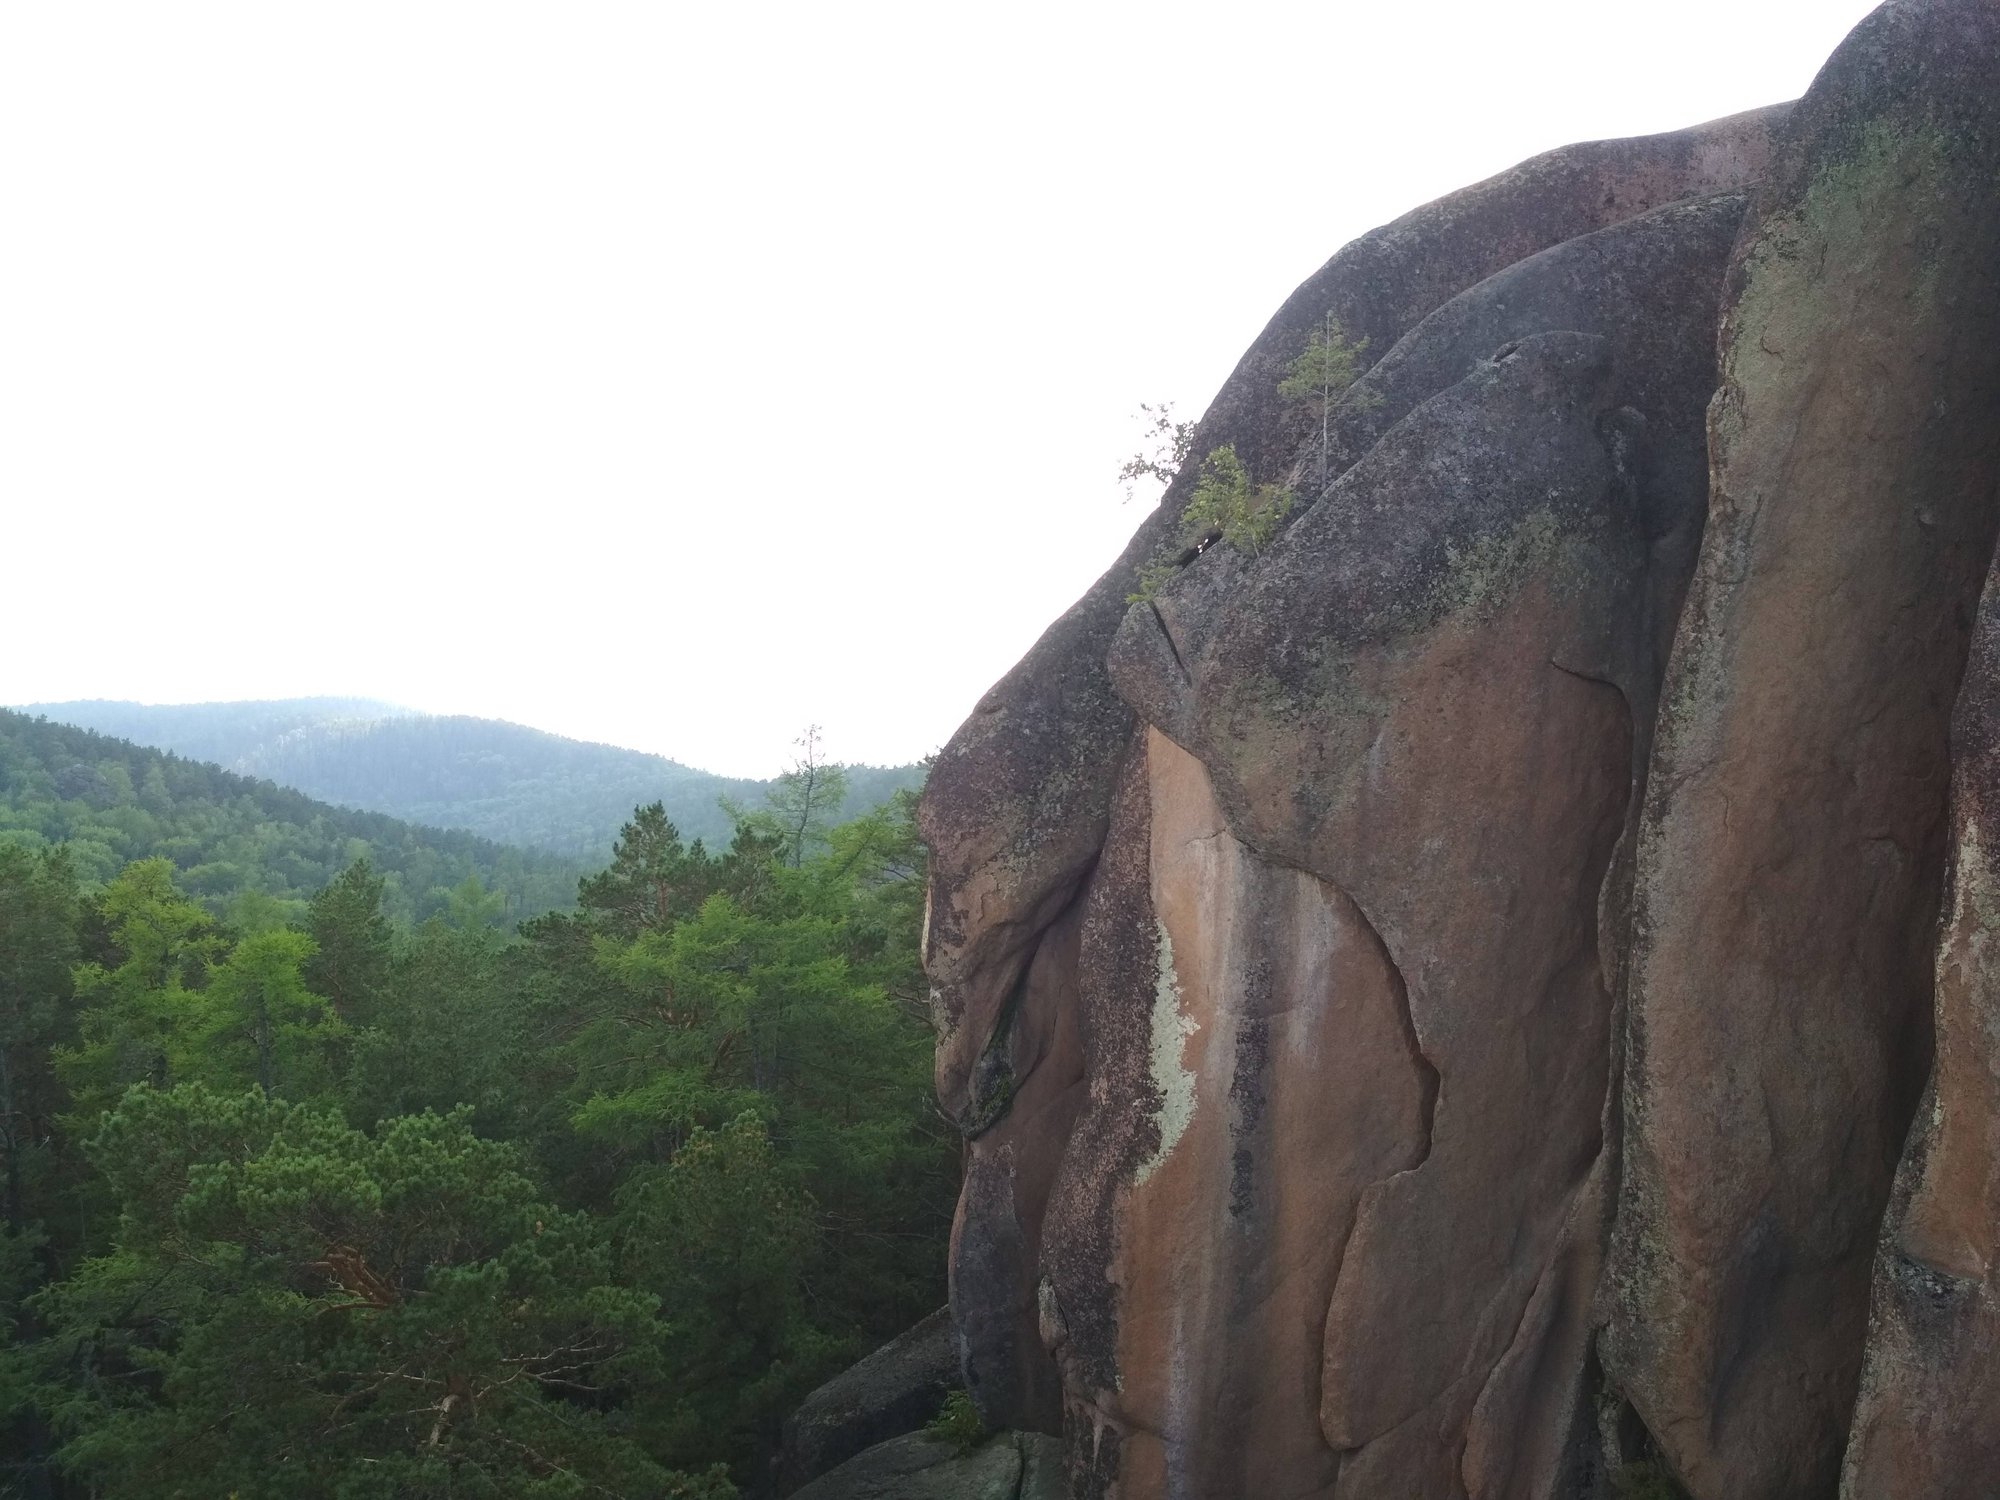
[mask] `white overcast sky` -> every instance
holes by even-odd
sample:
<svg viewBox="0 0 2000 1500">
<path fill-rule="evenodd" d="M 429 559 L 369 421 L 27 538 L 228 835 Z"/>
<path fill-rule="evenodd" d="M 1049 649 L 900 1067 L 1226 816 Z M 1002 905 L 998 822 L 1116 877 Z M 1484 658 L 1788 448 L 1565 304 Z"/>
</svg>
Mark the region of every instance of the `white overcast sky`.
<svg viewBox="0 0 2000 1500">
<path fill-rule="evenodd" d="M 737 773 L 770 774 L 809 721 L 842 759 L 900 762 L 939 746 L 980 693 L 1110 561 L 1141 517 L 1113 481 L 1142 399 L 1198 413 L 1281 299 L 1345 240 L 1424 201 L 1565 141 L 1668 129 L 1796 95 L 1868 5 L 1860 0 L 1323 0 L 1316 4 L 365 3 L 21 3 L 0 11 L 0 704 L 99 696 L 162 702 L 340 693 L 514 720 Z"/>
</svg>

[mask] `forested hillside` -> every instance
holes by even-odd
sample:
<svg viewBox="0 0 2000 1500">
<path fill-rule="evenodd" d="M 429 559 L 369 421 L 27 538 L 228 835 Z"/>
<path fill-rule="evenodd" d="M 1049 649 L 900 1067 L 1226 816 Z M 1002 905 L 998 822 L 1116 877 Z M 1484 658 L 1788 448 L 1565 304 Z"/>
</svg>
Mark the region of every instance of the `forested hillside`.
<svg viewBox="0 0 2000 1500">
<path fill-rule="evenodd" d="M 467 833 L 419 827 L 379 814 L 332 807 L 292 790 L 78 728 L 0 710 L 0 844 L 30 849 L 65 844 L 69 871 L 85 887 L 108 881 L 129 862 L 155 856 L 169 861 L 181 889 L 218 916 L 244 900 L 273 903 L 281 915 L 296 916 L 309 898 L 357 859 L 367 859 L 383 880 L 385 910 L 399 921 L 416 922 L 468 902 L 494 920 L 516 921 L 570 903 L 578 865 L 548 852 L 507 848 Z"/>
<path fill-rule="evenodd" d="M 231 770 L 294 787 L 324 801 L 384 813 L 422 824 L 464 829 L 497 841 L 602 860 L 632 807 L 659 800 L 684 837 L 727 844 L 734 824 L 721 799 L 750 810 L 763 806 L 773 782 L 719 776 L 643 752 L 583 742 L 506 722 L 468 717 L 419 715 L 368 699 L 303 699 L 282 701 L 153 706 L 107 700 L 30 705 L 27 711 L 219 764 Z M 848 796 L 840 814 L 855 817 L 921 781 L 921 767 L 846 767 Z"/>
<path fill-rule="evenodd" d="M 466 903 L 413 929 L 387 920 L 384 873 L 361 860 L 338 872 L 290 922 L 263 908 L 225 922 L 194 901 L 168 858 L 138 860 L 87 893 L 71 851 L 0 838 L 0 1370 L 0 1494 L 100 1500 L 571 1500 L 726 1500 L 761 1474 L 783 1412 L 828 1373 L 940 1304 L 958 1145 L 929 1100 L 930 1035 L 917 956 L 924 862 L 904 797 L 865 819 L 829 828 L 839 776 L 790 777 L 720 852 L 685 844 L 657 804 L 637 810 L 606 869 L 579 884 L 575 911 L 541 916 L 509 940 Z M 250 810 L 269 789 L 114 742 L 6 716 L 6 786 L 64 781 L 75 817 Z"/>
<path fill-rule="evenodd" d="M 297 699 L 173 705 L 155 705 L 113 700 L 85 700 L 20 706 L 19 711 L 94 730 L 98 733 L 174 752 L 187 759 L 213 762 L 227 769 L 261 775 L 239 763 L 251 750 L 323 724 L 378 720 L 407 715 L 412 711 L 374 699 L 346 697 L 309 697 Z"/>
</svg>

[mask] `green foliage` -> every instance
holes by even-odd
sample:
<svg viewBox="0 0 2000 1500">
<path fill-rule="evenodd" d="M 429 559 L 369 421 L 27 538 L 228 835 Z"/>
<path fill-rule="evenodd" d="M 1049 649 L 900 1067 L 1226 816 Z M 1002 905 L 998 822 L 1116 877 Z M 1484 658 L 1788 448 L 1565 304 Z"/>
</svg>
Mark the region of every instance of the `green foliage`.
<svg viewBox="0 0 2000 1500">
<path fill-rule="evenodd" d="M 18 1348 L 40 1330 L 26 1303 L 56 1264 L 73 1252 L 86 1207 L 76 1186 L 83 1169 L 60 1125 L 70 1103 L 54 1069 L 54 1050 L 75 1040 L 70 972 L 80 952 L 84 908 L 62 851 L 29 852 L 0 844 L 0 1453 L 33 1454 L 42 1429 L 31 1403 L 32 1380 Z"/>
<path fill-rule="evenodd" d="M 0 1226 L 0 1452 L 16 1453 L 28 1450 L 33 1440 L 36 1390 L 31 1366 L 20 1350 L 30 1332 L 39 1331 L 26 1302 L 41 1282 L 42 1261 L 46 1247 L 45 1237 L 39 1227 Z M 4 1477 L 5 1470 L 0 1468 L 0 1495 L 12 1495 Z"/>
<path fill-rule="evenodd" d="M 396 954 L 371 1024 L 354 1032 L 347 1046 L 350 1063 L 345 1096 L 349 1115 L 359 1124 L 403 1114 L 470 1106 L 480 1130 L 509 1137 L 516 1133 L 524 1107 L 521 1082 L 533 1042 L 506 982 L 507 952 L 491 931 L 458 927 L 436 918 L 408 938 Z"/>
<path fill-rule="evenodd" d="M 778 833 L 761 834 L 740 824 L 727 857 L 712 859 L 698 838 L 691 847 L 684 845 L 678 827 L 668 819 L 663 803 L 655 802 L 637 809 L 614 845 L 611 866 L 579 883 L 578 906 L 600 933 L 628 941 L 648 931 L 663 931 L 698 909 L 706 898 L 724 887 L 739 888 L 753 881 L 779 846 Z"/>
<path fill-rule="evenodd" d="M 648 846 L 660 878 L 642 902 L 625 899 L 648 884 L 628 877 L 582 915 L 587 936 L 569 922 L 540 923 L 528 936 L 545 975 L 565 969 L 563 953 L 588 952 L 595 977 L 572 976 L 550 1085 L 570 1106 L 552 1147 L 567 1180 L 616 1199 L 624 1216 L 661 1213 L 661 1168 L 728 1156 L 743 1183 L 761 1183 L 762 1206 L 743 1218 L 792 1247 L 783 1256 L 801 1305 L 768 1288 L 740 1301 L 728 1342 L 739 1371 L 724 1411 L 710 1404 L 674 1419 L 676 1432 L 771 1433 L 780 1414 L 847 1354 L 916 1320 L 934 1303 L 956 1180 L 954 1143 L 929 1106 L 930 1035 L 917 956 L 925 865 L 908 798 L 827 833 L 825 853 L 794 866 L 747 829 L 726 857 L 679 849 L 644 809 L 622 843 L 629 877 L 640 875 Z M 810 1194 L 809 1234 L 796 1239 L 785 1191 Z M 760 1241 L 745 1228 L 722 1238 L 735 1257 Z M 747 1132 L 769 1141 L 769 1176 Z M 676 1244 L 680 1236 L 651 1232 L 633 1243 Z M 701 1272 L 695 1283 L 720 1285 L 719 1273 Z"/>
<path fill-rule="evenodd" d="M 987 1431 L 968 1392 L 961 1389 L 952 1391 L 947 1395 L 937 1415 L 926 1426 L 925 1430 L 930 1436 L 953 1445 L 963 1452 L 968 1452 L 984 1441 Z"/>
<path fill-rule="evenodd" d="M 632 807 L 659 800 L 686 837 L 726 847 L 736 820 L 720 806 L 720 798 L 751 810 L 763 806 L 771 782 L 715 775 L 653 754 L 570 739 L 506 722 L 465 717 L 419 715 L 368 700 L 309 699 L 280 702 L 158 706 L 100 701 L 38 705 L 30 711 L 300 789 L 313 798 L 433 827 L 464 829 L 484 838 L 594 862 L 601 859 Z M 836 819 L 857 816 L 921 780 L 919 767 L 847 767 L 848 799 L 833 811 Z M 435 909 L 425 896 L 435 886 L 450 890 L 465 870 L 407 882 L 420 921 Z M 561 904 L 550 898 L 513 907 L 512 919 Z M 479 872 L 491 889 L 514 889 L 482 865 Z M 395 868 L 378 849 L 373 862 L 383 874 Z M 343 857 L 323 871 L 321 882 L 348 861 Z M 559 894 L 573 877 L 565 873 L 556 886 Z"/>
<path fill-rule="evenodd" d="M 1325 406 L 1330 405 L 1353 384 L 1361 372 L 1360 360 L 1370 344 L 1365 338 L 1358 343 L 1349 342 L 1340 323 L 1329 312 L 1322 327 L 1312 330 L 1306 348 L 1288 364 L 1277 389 L 1285 398 L 1310 400 Z"/>
<path fill-rule="evenodd" d="M 1127 605 L 1151 602 L 1163 587 L 1179 572 L 1179 565 L 1171 561 L 1155 561 L 1141 567 L 1134 589 L 1124 597 Z"/>
<path fill-rule="evenodd" d="M 351 1024 L 374 1019 L 392 964 L 391 927 L 382 909 L 386 885 L 364 857 L 349 864 L 336 879 L 312 898 L 305 925 L 315 948 L 305 967 L 305 982 L 314 993 L 326 996 L 336 1016 Z"/>
<path fill-rule="evenodd" d="M 167 1087 L 189 1062 L 202 1009 L 198 994 L 227 944 L 208 913 L 179 893 L 170 861 L 154 858 L 131 864 L 111 881 L 95 903 L 109 936 L 116 963 L 88 962 L 76 967 L 71 983 L 80 1006 L 77 1043 L 55 1050 L 55 1065 L 85 1120 L 112 1106 L 134 1082 Z"/>
<path fill-rule="evenodd" d="M 71 971 L 78 957 L 82 903 L 66 856 L 60 850 L 34 853 L 0 843 L 0 1157 L 0 1221 L 10 1233 L 24 1229 L 27 1201 L 58 1167 L 50 1144 L 57 1138 L 56 1117 L 68 1104 L 52 1063 L 56 1048 L 74 1043 Z"/>
<path fill-rule="evenodd" d="M 493 933 L 505 924 L 508 906 L 505 895 L 488 889 L 476 872 L 468 872 L 464 879 L 451 889 L 438 888 L 432 893 L 443 901 L 442 917 L 446 924 L 459 931 L 472 934 Z"/>
<path fill-rule="evenodd" d="M 917 958 L 925 869 L 907 792 L 864 818 L 828 827 L 815 807 L 785 830 L 740 826 L 726 853 L 684 843 L 657 803 L 637 810 L 607 870 L 580 883 L 578 909 L 535 918 L 509 940 L 475 880 L 414 931 L 385 921 L 390 884 L 357 859 L 295 907 L 237 899 L 226 924 L 188 895 L 170 858 L 136 861 L 84 895 L 63 852 L 0 845 L 0 1093 L 10 1196 L 0 1260 L 0 1439 L 98 1497 L 674 1496 L 718 1500 L 759 1470 L 783 1412 L 832 1371 L 938 1305 L 957 1146 L 929 1103 L 930 1037 Z"/>
<path fill-rule="evenodd" d="M 156 858 L 132 864 L 106 887 L 96 904 L 106 923 L 115 962 L 77 965 L 71 978 L 79 1006 L 77 1043 L 53 1049 L 55 1065 L 85 1119 L 110 1106 L 134 1083 L 162 1087 L 184 1080 L 254 1081 L 264 1093 L 317 1096 L 332 1090 L 335 1080 L 334 1046 L 344 1031 L 326 1000 L 308 991 L 302 971 L 316 950 L 308 934 L 281 927 L 242 935 L 233 943 L 202 909 L 178 894 L 169 862 Z"/>
<path fill-rule="evenodd" d="M 1179 520 L 1178 537 L 1181 556 L 1155 559 L 1141 568 L 1132 591 L 1125 596 L 1128 605 L 1150 602 L 1169 583 L 1190 557 L 1218 539 L 1250 557 L 1261 554 L 1296 501 L 1291 489 L 1275 484 L 1254 484 L 1232 443 L 1209 452 Z"/>
<path fill-rule="evenodd" d="M 812 1322 L 798 1272 L 814 1253 L 814 1204 L 786 1169 L 762 1120 L 748 1113 L 714 1131 L 697 1127 L 668 1163 L 642 1166 L 617 1191 L 615 1223 L 625 1279 L 657 1297 L 670 1332 L 665 1354 L 680 1379 L 647 1398 L 649 1423 L 668 1461 L 698 1462 L 720 1443 L 739 1450 L 755 1447 L 807 1390 L 839 1345 Z"/>
<path fill-rule="evenodd" d="M 450 892 L 472 874 L 505 899 L 508 918 L 514 921 L 565 904 L 577 874 L 575 866 L 553 855 L 498 847 L 472 835 L 415 827 L 380 815 L 332 807 L 289 790 L 75 728 L 0 710 L 0 844 L 32 849 L 66 843 L 74 874 L 86 887 L 106 883 L 131 861 L 158 857 L 170 861 L 179 887 L 214 916 L 230 912 L 248 892 L 278 901 L 285 921 L 356 859 L 365 859 L 384 880 L 383 902 L 392 918 L 417 923 L 446 908 Z"/>
<path fill-rule="evenodd" d="M 827 760 L 820 742 L 820 729 L 811 725 L 795 743 L 797 749 L 792 766 L 769 787 L 763 809 L 745 810 L 726 800 L 724 805 L 736 820 L 739 830 L 746 829 L 772 842 L 783 862 L 797 869 L 807 857 L 824 851 L 828 835 L 848 797 L 847 768 Z"/>
<path fill-rule="evenodd" d="M 1254 484 L 1231 443 L 1208 453 L 1181 520 L 1182 539 L 1192 546 L 1216 537 L 1249 556 L 1259 554 L 1295 503 L 1291 490 L 1272 484 Z"/>
<path fill-rule="evenodd" d="M 665 1332 L 654 1298 L 615 1283 L 601 1227 L 542 1201 L 515 1148 L 475 1137 L 464 1113 L 402 1117 L 369 1138 L 328 1112 L 189 1085 L 165 1092 L 137 1088 L 104 1121 L 89 1149 L 121 1209 L 112 1246 L 37 1300 L 54 1329 L 41 1352 L 64 1466 L 106 1496 L 347 1497 L 657 1495 L 669 1477 L 595 1405 L 605 1393 L 660 1379 Z"/>
<path fill-rule="evenodd" d="M 1163 488 L 1171 483 L 1190 456 L 1197 423 L 1190 421 L 1175 421 L 1171 403 L 1164 402 L 1156 406 L 1142 402 L 1137 416 L 1142 423 L 1141 448 L 1121 466 L 1118 476 L 1128 503 L 1134 498 L 1139 484 L 1146 481 L 1157 481 Z"/>
<path fill-rule="evenodd" d="M 1309 400 L 1317 406 L 1321 426 L 1320 459 L 1321 476 L 1324 481 L 1329 460 L 1331 410 L 1362 372 L 1360 361 L 1368 346 L 1368 339 L 1350 344 L 1339 321 L 1328 310 L 1322 326 L 1311 333 L 1306 349 L 1289 363 L 1278 387 L 1280 395 L 1291 400 Z M 1366 405 L 1379 405 L 1379 398 L 1368 392 Z"/>
<path fill-rule="evenodd" d="M 245 935 L 213 971 L 193 1020 L 191 1045 L 179 1071 L 186 1077 L 222 1083 L 249 1074 L 266 1096 L 313 1097 L 326 1093 L 333 1085 L 333 1048 L 344 1032 L 327 999 L 308 991 L 302 971 L 317 949 L 307 934 L 282 929 Z"/>
</svg>

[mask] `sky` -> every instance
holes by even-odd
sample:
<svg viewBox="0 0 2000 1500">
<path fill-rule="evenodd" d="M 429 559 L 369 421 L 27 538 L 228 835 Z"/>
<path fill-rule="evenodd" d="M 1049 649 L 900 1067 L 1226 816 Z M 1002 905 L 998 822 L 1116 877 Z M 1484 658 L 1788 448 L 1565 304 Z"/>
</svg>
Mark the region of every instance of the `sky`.
<svg viewBox="0 0 2000 1500">
<path fill-rule="evenodd" d="M 1118 554 L 1152 496 L 1126 503 L 1115 472 L 1137 445 L 1140 401 L 1198 414 L 1281 300 L 1346 240 L 1421 203 L 1567 141 L 1667 130 L 1798 95 L 1867 5 L 1856 0 L 1453 0 L 1227 4 L 515 3 L 99 3 L 0 6 L 0 641 L 0 704 L 96 697 L 178 702 L 341 694 L 511 720 L 736 774 L 771 775 L 810 722 L 840 760 L 901 763 L 937 749 L 984 691 Z"/>
</svg>

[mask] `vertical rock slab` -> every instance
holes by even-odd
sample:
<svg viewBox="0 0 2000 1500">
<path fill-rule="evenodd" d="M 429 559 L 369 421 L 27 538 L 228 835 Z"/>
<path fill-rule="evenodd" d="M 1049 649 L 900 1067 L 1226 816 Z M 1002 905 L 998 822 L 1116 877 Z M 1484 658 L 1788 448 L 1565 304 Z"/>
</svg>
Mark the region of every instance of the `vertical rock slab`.
<svg viewBox="0 0 2000 1500">
<path fill-rule="evenodd" d="M 953 1227 L 950 1258 L 950 1304 L 959 1336 L 963 1380 L 982 1412 L 1005 1413 L 1014 1427 L 1054 1433 L 1060 1430 L 1061 1398 L 1055 1368 L 1041 1342 L 1037 1285 L 1040 1238 L 1050 1187 L 1087 1089 L 1079 1030 L 1078 950 L 1085 897 L 1061 912 L 1040 938 L 1014 997 L 1006 1031 L 995 1053 L 1013 1082 L 995 1119 L 985 1123 L 966 1148 L 963 1185 Z"/>
<path fill-rule="evenodd" d="M 1171 1055 L 1171 1039 L 1156 1035 L 1160 984 L 1158 924 L 1150 880 L 1152 840 L 1147 737 L 1141 736 L 1122 764 L 1105 845 L 1082 904 L 1078 962 L 1080 1039 L 1088 1062 L 1088 1099 L 1051 1188 L 1038 1269 L 1041 1338 L 1059 1372 L 1065 1407 L 1062 1427 L 1072 1496 L 1099 1496 L 1117 1481 L 1131 1427 L 1118 1419 L 1117 1289 L 1110 1273 L 1119 1243 L 1114 1209 L 1126 1185 L 1169 1134 L 1180 1103 L 1153 1083 L 1154 1052 Z"/>
<path fill-rule="evenodd" d="M 1115 1388 L 1091 1393 L 1092 1421 L 1111 1419 L 1124 1431 L 1123 1494 L 1331 1496 L 1341 1457 L 1320 1432 L 1317 1401 L 1324 1315 L 1359 1196 L 1373 1183 L 1418 1165 L 1427 1151 L 1436 1078 L 1409 1030 L 1401 977 L 1353 902 L 1309 873 L 1268 864 L 1229 833 L 1201 763 L 1153 730 L 1145 744 L 1150 837 L 1147 882 L 1157 927 L 1143 1079 L 1137 1088 L 1105 1088 L 1100 1112 L 1149 1113 L 1153 1125 L 1112 1209 L 1117 1236 Z M 1099 1004 L 1126 998 L 1099 990 Z"/>
<path fill-rule="evenodd" d="M 1710 518 L 1665 688 L 1636 867 L 1622 1175 L 1601 1350 L 1606 1366 L 1698 1500 L 1784 1500 L 1833 1494 L 1861 1363 L 1871 1258 L 1893 1171 L 1929 1063 L 1932 943 L 1942 865 L 1948 721 L 1993 540 L 2000 375 L 2000 9 L 1987 0 L 1897 0 L 1872 14 L 1838 51 L 1795 112 L 1732 268 L 1720 393 L 1712 410 Z"/>
<path fill-rule="evenodd" d="M 1181 648 L 1147 649 L 1162 623 L 1135 609 L 1111 661 L 1120 690 L 1185 733 L 1249 868 L 1274 871 L 1222 898 L 1191 839 L 1161 833 L 1198 804 L 1183 782 L 1154 782 L 1151 908 L 1173 945 L 1156 956 L 1153 1038 L 1164 1043 L 1145 1078 L 1091 1068 L 1106 1116 L 1150 1114 L 1158 1142 L 1081 1202 L 1064 1199 L 1072 1168 L 1092 1155 L 1090 1116 L 1074 1137 L 1047 1235 L 1110 1257 L 1071 1276 L 1110 1284 L 1114 1330 L 1091 1388 L 1120 1431 L 1120 1500 L 1233 1492 L 1451 1498 L 1466 1492 L 1461 1462 L 1483 1393 L 1501 1375 L 1487 1410 L 1539 1432 L 1581 1373 L 1580 1319 L 1559 1315 L 1574 1249 L 1593 1267 L 1601 1226 L 1588 1207 L 1607 1079 L 1610 1008 L 1598 954 L 1597 898 L 1633 789 L 1631 695 L 1643 696 L 1645 543 L 1635 496 L 1616 456 L 1614 346 L 1606 337 L 1559 331 L 1526 337 L 1407 415 L 1256 563 L 1220 591 L 1202 584 L 1228 555 L 1190 568 Z M 1351 953 L 1318 1069 L 1332 1082 L 1315 1126 L 1291 1122 L 1331 1170 L 1310 1204 L 1319 1235 L 1248 1219 L 1252 1244 L 1233 1245 L 1222 1161 L 1243 1150 L 1249 1182 L 1304 1193 L 1299 1145 L 1243 1128 L 1243 1037 L 1261 1016 L 1259 982 L 1300 955 Z M 1260 1278 L 1283 1277 L 1325 1303 L 1317 1363 L 1317 1433 L 1285 1409 L 1297 1386 L 1282 1340 L 1203 1339 L 1233 1317 L 1248 1327 Z M 1254 1414 L 1296 1456 L 1287 1486 L 1261 1490 L 1237 1449 Z M 1302 923 L 1271 945 L 1234 937 L 1299 908 L 1277 873 L 1313 892 L 1329 937 L 1315 945 Z M 1512 1371 L 1546 1364 L 1553 1402 L 1509 1379 Z M 1491 1494 L 1521 1493 L 1505 1463 L 1484 1463 Z M 1366 1066 L 1351 1079 L 1339 1067 L 1349 1047 Z"/>
<path fill-rule="evenodd" d="M 2000 1175 L 2000 864 L 2000 584 L 1989 578 L 1953 725 L 1952 852 L 1936 966 L 1936 1057 L 1931 1087 L 1911 1133 L 1874 1270 L 1872 1315 L 1862 1381 L 1846 1457 L 1842 1494 L 1848 1500 L 1984 1500 L 2000 1475 Z"/>
<path fill-rule="evenodd" d="M 966 1339 L 967 1375 L 989 1421 L 1034 1425 L 1044 1420 L 1050 1370 L 1023 1331 L 1035 1283 L 1043 1192 L 1064 1139 L 1059 1110 L 1031 1129 L 1001 1128 L 1043 1058 L 1070 1059 L 1043 1002 L 1074 982 L 1058 976 L 1067 948 L 1050 933 L 1094 879 L 1123 762 L 1135 749 L 1135 717 L 1114 693 L 1102 664 L 1141 566 L 1172 547 L 1194 475 L 1179 478 L 1117 563 L 988 694 L 937 759 L 919 813 L 934 858 L 925 947 L 938 1025 L 937 1084 L 940 1101 L 971 1142 L 956 1242 L 979 1266 L 954 1278 L 953 1303 Z M 1304 412 L 1276 399 L 1278 376 L 1330 310 L 1379 354 L 1452 295 L 1535 252 L 1678 200 L 1740 188 L 1758 179 L 1783 105 L 1667 135 L 1567 146 L 1410 213 L 1348 245 L 1293 295 L 1246 354 L 1199 426 L 1197 452 L 1232 442 L 1260 470 L 1292 461 L 1308 423 Z M 1043 1093 L 1060 1096 L 1082 1076 L 1073 1070 L 1042 1082 Z"/>
<path fill-rule="evenodd" d="M 1114 684 L 1149 725 L 1146 815 L 1153 853 L 1145 906 L 1163 933 L 1152 971 L 1112 979 L 1085 964 L 1084 1004 L 1127 1017 L 1154 1010 L 1150 1067 L 1090 1064 L 1093 1105 L 1074 1138 L 1047 1233 L 1069 1267 L 1061 1295 L 1105 1307 L 1081 1426 L 1117 1434 L 1117 1461 L 1089 1470 L 1079 1494 L 1207 1494 L 1551 1496 L 1574 1478 L 1610 1176 L 1600 1152 L 1611 1021 L 1598 912 L 1611 849 L 1630 822 L 1640 736 L 1658 689 L 1660 601 L 1679 604 L 1706 493 L 1702 415 L 1715 382 L 1710 330 L 1742 202 L 1726 195 L 1660 210 L 1536 255 L 1452 299 L 1381 360 L 1334 423 L 1342 447 L 1367 450 L 1260 560 L 1213 548 L 1123 623 L 1108 660 Z M 1105 1162 L 1100 1139 L 1133 1118 L 1159 1120 L 1157 1153 Z M 1326 997 L 1299 982 L 1300 964 L 1337 978 Z M 1087 1162 L 1090 1194 L 1066 1191 Z"/>
</svg>

